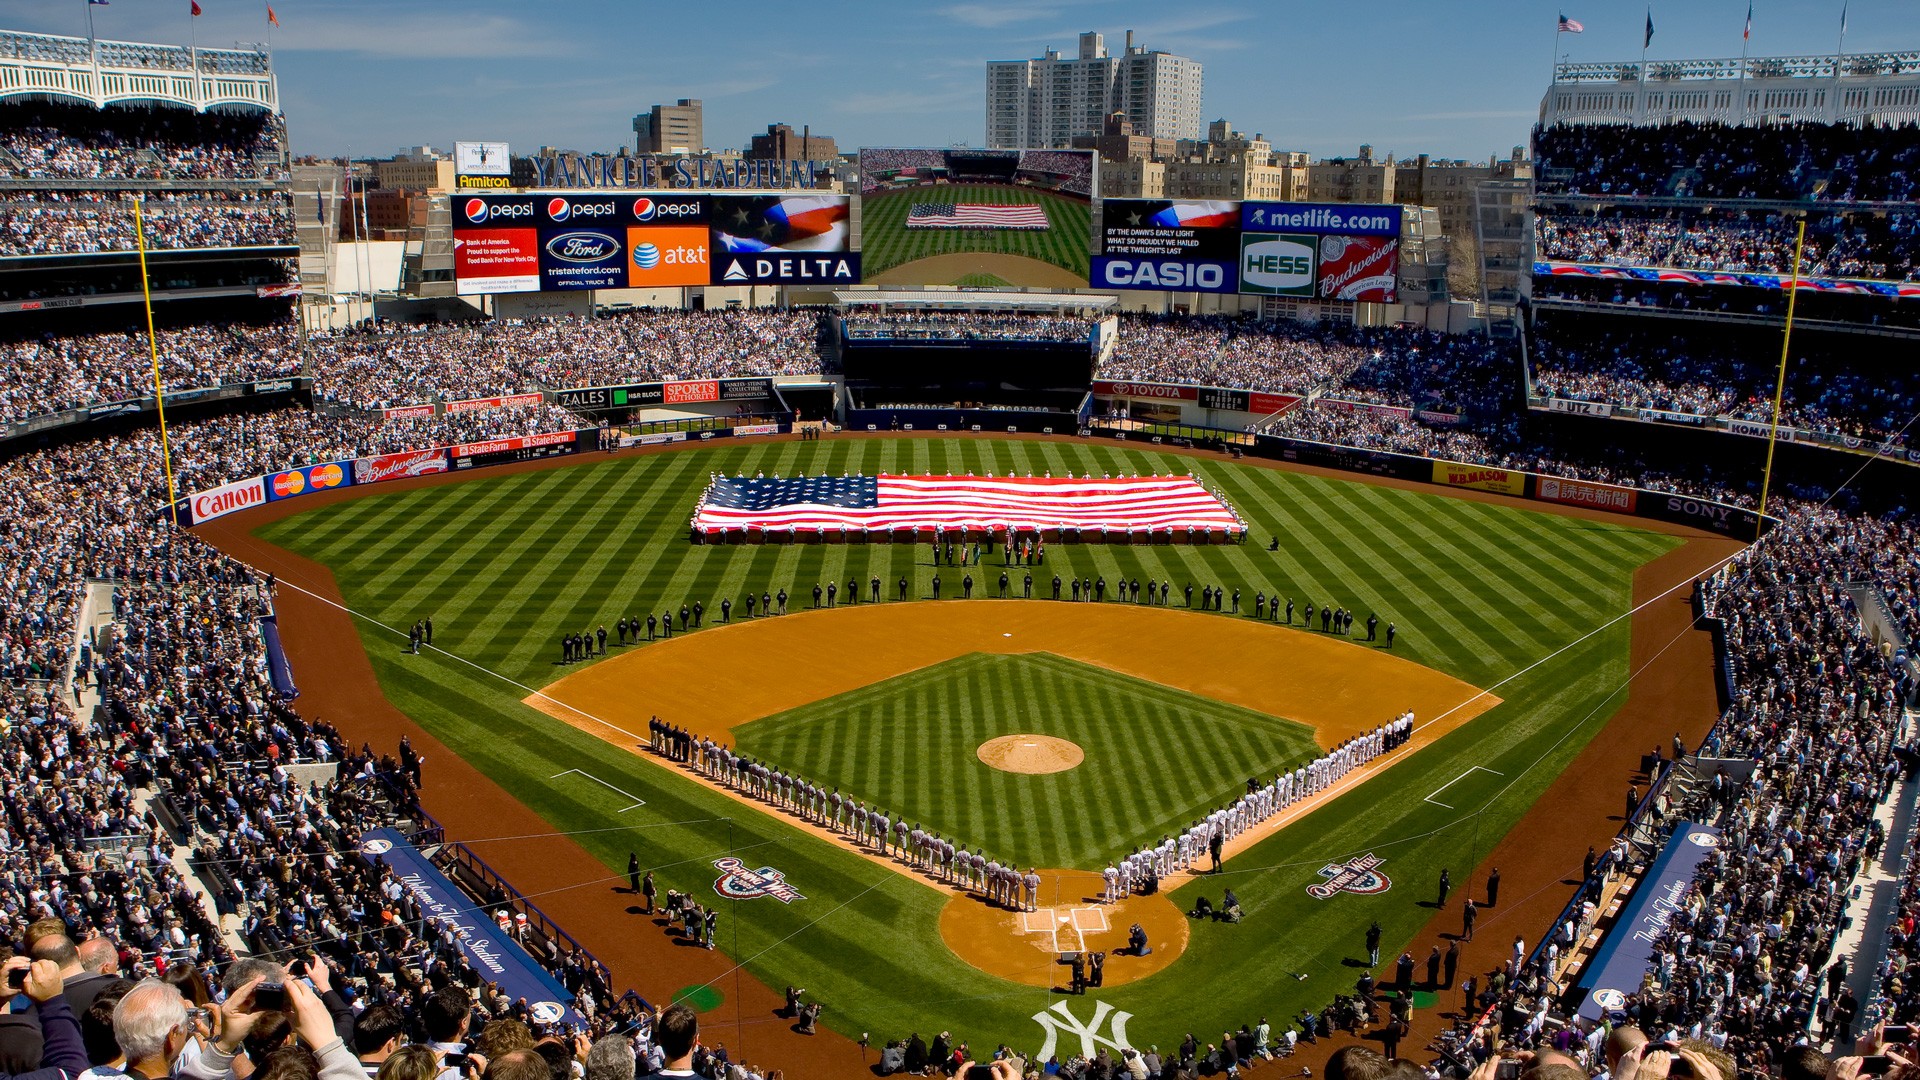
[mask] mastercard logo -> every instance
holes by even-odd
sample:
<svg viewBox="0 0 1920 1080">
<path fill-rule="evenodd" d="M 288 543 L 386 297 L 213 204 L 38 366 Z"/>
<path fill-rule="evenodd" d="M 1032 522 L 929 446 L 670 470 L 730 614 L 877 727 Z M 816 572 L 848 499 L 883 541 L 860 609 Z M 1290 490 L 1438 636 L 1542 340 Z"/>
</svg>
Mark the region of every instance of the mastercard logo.
<svg viewBox="0 0 1920 1080">
<path fill-rule="evenodd" d="M 301 494 L 310 489 L 316 491 L 342 486 L 346 481 L 346 473 L 339 463 L 330 463 L 325 465 L 277 474 L 272 481 L 274 496 L 278 498 L 287 498 Z"/>
<path fill-rule="evenodd" d="M 284 498 L 300 494 L 306 489 L 306 478 L 303 472 L 296 471 L 279 474 L 273 479 L 275 497 Z"/>
<path fill-rule="evenodd" d="M 339 463 L 330 463 L 311 470 L 310 479 L 312 486 L 317 490 L 326 489 L 341 486 L 345 479 L 346 473 Z"/>
</svg>

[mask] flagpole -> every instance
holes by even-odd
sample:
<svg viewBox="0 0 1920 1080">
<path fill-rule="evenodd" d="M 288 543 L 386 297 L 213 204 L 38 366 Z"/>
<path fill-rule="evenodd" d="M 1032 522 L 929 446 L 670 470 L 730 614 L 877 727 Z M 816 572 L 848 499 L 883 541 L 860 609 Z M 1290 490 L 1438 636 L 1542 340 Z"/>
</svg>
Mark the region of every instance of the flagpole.
<svg viewBox="0 0 1920 1080">
<path fill-rule="evenodd" d="M 1829 121 L 1837 123 L 1840 119 L 1842 106 L 1840 81 L 1844 57 L 1844 41 L 1847 25 L 1848 3 L 1844 0 L 1838 43 L 1834 62 L 1833 83 L 1829 98 Z"/>
<path fill-rule="evenodd" d="M 164 469 L 167 483 L 167 513 L 170 521 L 178 525 L 177 497 L 174 475 L 171 465 L 170 440 L 165 417 L 165 395 L 161 377 L 157 344 L 154 328 L 150 281 L 147 266 L 142 199 L 136 195 L 133 201 L 137 245 L 146 318 Z"/>
<path fill-rule="evenodd" d="M 1743 125 L 1749 117 L 1748 106 L 1744 91 L 1744 82 L 1747 71 L 1752 14 L 1752 4 L 1750 0 L 1749 9 L 1743 29 L 1743 42 L 1737 90 L 1740 113 L 1740 121 Z"/>
<path fill-rule="evenodd" d="M 1781 357 L 1772 412 L 1762 490 L 1758 511 L 1761 521 L 1755 528 L 1764 528 L 1764 518 L 1768 500 L 1775 445 L 1777 438 L 1791 334 L 1798 291 L 1805 230 L 1805 218 L 1801 216 L 1797 228 L 1788 304 L 1782 342 Z"/>
<path fill-rule="evenodd" d="M 1647 117 L 1647 104 L 1646 85 L 1647 79 L 1646 58 L 1651 36 L 1651 8 L 1649 3 L 1646 13 L 1646 28 L 1643 32 L 1643 47 L 1640 55 L 1639 72 L 1639 110 L 1643 123 Z"/>
</svg>

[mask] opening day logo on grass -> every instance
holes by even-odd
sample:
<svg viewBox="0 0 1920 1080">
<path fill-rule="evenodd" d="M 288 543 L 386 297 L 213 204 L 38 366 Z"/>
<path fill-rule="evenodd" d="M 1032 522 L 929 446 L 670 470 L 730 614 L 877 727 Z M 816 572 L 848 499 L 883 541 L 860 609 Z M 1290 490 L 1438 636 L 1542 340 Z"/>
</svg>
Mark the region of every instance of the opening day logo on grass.
<svg viewBox="0 0 1920 1080">
<path fill-rule="evenodd" d="M 785 882 L 783 873 L 770 867 L 750 869 L 738 858 L 726 857 L 715 861 L 713 865 L 723 873 L 714 883 L 715 892 L 730 899 L 749 900 L 764 897 L 773 897 L 785 903 L 806 899 L 804 895 Z"/>
<path fill-rule="evenodd" d="M 1370 852 L 1347 862 L 1330 864 L 1318 871 L 1328 881 L 1309 885 L 1306 890 L 1317 899 L 1329 899 L 1344 892 L 1359 895 L 1372 895 L 1386 892 L 1391 886 L 1390 879 L 1376 869 L 1386 861 Z"/>
</svg>

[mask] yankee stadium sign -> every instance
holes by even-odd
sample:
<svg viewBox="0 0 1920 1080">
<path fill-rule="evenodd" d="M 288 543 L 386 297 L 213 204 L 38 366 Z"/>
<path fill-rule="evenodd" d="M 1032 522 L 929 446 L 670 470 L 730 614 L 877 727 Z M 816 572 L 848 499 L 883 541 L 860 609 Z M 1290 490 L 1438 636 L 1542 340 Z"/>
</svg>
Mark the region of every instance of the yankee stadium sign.
<svg viewBox="0 0 1920 1080">
<path fill-rule="evenodd" d="M 526 159 L 534 171 L 534 187 L 545 188 L 723 189 L 732 188 L 812 189 L 822 187 L 822 180 L 830 180 L 835 162 L 828 160 L 724 160 L 705 157 L 649 155 L 645 156 L 565 153 Z"/>
</svg>

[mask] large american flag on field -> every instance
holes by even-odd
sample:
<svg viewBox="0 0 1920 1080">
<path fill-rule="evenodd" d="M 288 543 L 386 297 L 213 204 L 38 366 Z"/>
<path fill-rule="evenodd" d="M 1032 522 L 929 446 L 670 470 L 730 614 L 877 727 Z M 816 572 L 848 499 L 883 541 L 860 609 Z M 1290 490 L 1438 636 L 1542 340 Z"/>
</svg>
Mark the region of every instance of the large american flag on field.
<svg viewBox="0 0 1920 1080">
<path fill-rule="evenodd" d="M 883 475 L 779 478 L 717 476 L 701 498 L 693 519 L 693 528 L 709 535 L 742 530 L 778 531 L 827 529 L 874 532 L 914 529 L 1035 532 L 1067 529 L 1126 532 L 1204 530 L 1245 531 L 1232 509 L 1193 477 L 1167 476 L 1096 478 Z"/>
<path fill-rule="evenodd" d="M 904 224 L 909 228 L 974 228 L 979 229 L 1044 230 L 1050 227 L 1045 209 L 1038 205 L 947 203 L 914 203 Z"/>
</svg>

